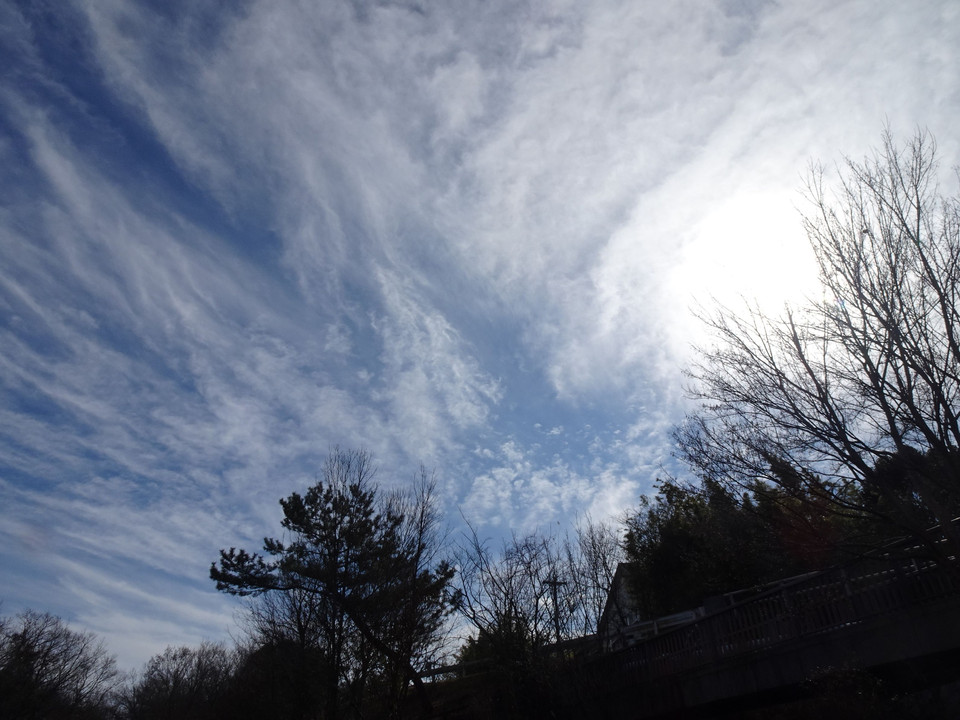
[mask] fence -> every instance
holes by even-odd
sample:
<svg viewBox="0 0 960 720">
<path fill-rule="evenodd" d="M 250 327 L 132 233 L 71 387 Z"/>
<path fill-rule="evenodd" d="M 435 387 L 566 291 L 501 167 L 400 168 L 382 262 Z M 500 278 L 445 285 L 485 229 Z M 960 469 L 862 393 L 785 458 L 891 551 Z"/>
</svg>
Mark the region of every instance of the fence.
<svg viewBox="0 0 960 720">
<path fill-rule="evenodd" d="M 610 683 L 643 683 L 816 635 L 837 632 L 882 615 L 891 614 L 925 603 L 960 595 L 960 579 L 957 567 L 939 565 L 931 561 L 886 558 L 872 563 L 874 567 L 840 567 L 788 582 L 705 616 L 701 619 L 590 663 L 581 669 L 597 687 L 610 687 Z"/>
</svg>

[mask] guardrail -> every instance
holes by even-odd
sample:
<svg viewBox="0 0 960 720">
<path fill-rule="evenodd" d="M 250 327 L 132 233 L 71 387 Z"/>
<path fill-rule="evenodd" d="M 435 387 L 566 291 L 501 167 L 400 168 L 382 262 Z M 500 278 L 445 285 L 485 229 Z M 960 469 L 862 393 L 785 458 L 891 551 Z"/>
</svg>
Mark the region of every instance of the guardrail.
<svg viewBox="0 0 960 720">
<path fill-rule="evenodd" d="M 880 615 L 896 613 L 923 603 L 960 595 L 960 573 L 956 567 L 945 567 L 930 561 L 884 559 L 871 561 L 870 568 L 838 567 L 789 582 L 717 611 L 675 630 L 661 634 L 592 662 L 583 668 L 599 683 L 606 684 L 619 675 L 621 681 L 644 682 L 815 635 L 839 631 Z"/>
</svg>

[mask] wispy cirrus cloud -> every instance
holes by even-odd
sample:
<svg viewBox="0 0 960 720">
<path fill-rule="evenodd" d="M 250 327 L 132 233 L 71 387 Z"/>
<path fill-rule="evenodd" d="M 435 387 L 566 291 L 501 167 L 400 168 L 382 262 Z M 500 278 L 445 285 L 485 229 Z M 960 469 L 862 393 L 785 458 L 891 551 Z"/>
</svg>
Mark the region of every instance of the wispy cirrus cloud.
<svg viewBox="0 0 960 720">
<path fill-rule="evenodd" d="M 947 166 L 960 156 L 952 126 L 960 99 L 955 71 L 960 22 L 952 2 L 745 3 L 469 2 L 442 7 L 395 3 L 246 2 L 223 8 L 104 1 L 62 4 L 55 13 L 11 3 L 0 8 L 0 59 L 8 69 L 0 83 L 0 452 L 0 562 L 14 589 L 12 609 L 55 597 L 52 608 L 125 642 L 127 662 L 193 636 L 222 636 L 231 605 L 214 594 L 204 575 L 219 546 L 250 545 L 277 529 L 278 498 L 313 481 L 317 464 L 331 446 L 367 447 L 381 460 L 385 484 L 401 483 L 420 460 L 439 470 L 447 512 L 493 532 L 567 521 L 579 512 L 615 517 L 671 462 L 669 432 L 685 408 L 680 372 L 700 331 L 688 312 L 695 301 L 760 294 L 771 307 L 805 288 L 796 191 L 808 158 L 859 155 L 874 143 L 885 118 L 898 133 L 923 124 L 939 137 Z M 149 616 L 154 631 L 132 631 L 137 616 Z"/>
</svg>

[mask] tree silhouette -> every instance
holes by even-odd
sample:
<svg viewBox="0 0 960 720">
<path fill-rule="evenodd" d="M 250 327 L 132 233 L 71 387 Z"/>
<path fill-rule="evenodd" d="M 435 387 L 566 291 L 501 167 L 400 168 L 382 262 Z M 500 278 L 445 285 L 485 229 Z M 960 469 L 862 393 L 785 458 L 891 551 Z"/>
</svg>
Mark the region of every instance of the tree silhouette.
<svg viewBox="0 0 960 720">
<path fill-rule="evenodd" d="M 822 298 L 773 317 L 754 305 L 739 313 L 725 307 L 705 319 L 715 336 L 716 344 L 700 349 L 700 362 L 691 370 L 692 394 L 704 403 L 676 432 L 680 455 L 702 476 L 749 489 L 758 479 L 791 490 L 769 459 L 803 471 L 791 478 L 838 513 L 875 515 L 922 543 L 929 553 L 944 559 L 960 550 L 960 535 L 951 523 L 960 505 L 960 201 L 940 194 L 935 144 L 927 134 L 918 132 L 906 149 L 898 148 L 887 131 L 880 151 L 861 162 L 846 161 L 837 193 L 830 193 L 822 168 L 813 168 L 807 187 L 812 209 L 803 222 L 819 265 Z M 892 482 L 886 465 L 922 457 Z M 946 551 L 928 529 L 935 521 L 954 548 Z"/>
<path fill-rule="evenodd" d="M 263 555 L 236 549 L 221 550 L 219 563 L 211 565 L 210 575 L 219 590 L 241 596 L 273 591 L 306 593 L 316 599 L 325 642 L 323 649 L 331 666 L 325 693 L 326 717 L 336 717 L 340 707 L 339 690 L 352 643 L 358 638 L 381 657 L 389 675 L 402 678 L 402 685 L 414 682 L 426 707 L 430 704 L 414 664 L 414 649 L 436 631 L 447 601 L 446 589 L 454 571 L 445 561 L 436 559 L 429 524 L 422 523 L 433 509 L 421 507 L 420 532 L 410 526 L 417 523 L 398 502 L 382 500 L 374 483 L 371 459 L 365 451 L 332 451 L 323 468 L 322 479 L 302 495 L 295 493 L 280 501 L 284 516 L 282 523 L 289 539 L 265 538 Z M 429 491 L 418 496 L 421 503 L 432 503 Z"/>
<path fill-rule="evenodd" d="M 125 717 L 131 720 L 162 720 L 168 718 L 183 720 L 201 720 L 224 714 L 225 706 L 230 690 L 235 663 L 233 654 L 220 644 L 203 643 L 198 647 L 168 647 L 164 652 L 154 656 L 148 661 L 142 672 L 126 693 L 124 699 Z"/>
<path fill-rule="evenodd" d="M 114 660 L 92 633 L 73 631 L 58 617 L 45 613 L 26 611 L 11 619 L 0 619 L 0 718 L 107 718 L 118 684 L 118 674 Z"/>
</svg>

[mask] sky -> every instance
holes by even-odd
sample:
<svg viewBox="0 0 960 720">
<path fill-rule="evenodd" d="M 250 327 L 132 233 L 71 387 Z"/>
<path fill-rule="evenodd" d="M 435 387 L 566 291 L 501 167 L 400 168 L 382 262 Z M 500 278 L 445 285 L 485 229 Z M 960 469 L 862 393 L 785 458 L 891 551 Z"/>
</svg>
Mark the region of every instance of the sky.
<svg viewBox="0 0 960 720">
<path fill-rule="evenodd" d="M 373 453 L 384 488 L 403 487 L 422 465 L 435 472 L 452 533 L 469 520 L 484 537 L 568 528 L 578 517 L 617 518 L 674 465 L 670 431 L 690 409 L 683 373 L 704 335 L 693 309 L 750 298 L 775 311 L 811 291 L 815 274 L 801 225 L 803 179 L 813 160 L 833 166 L 877 147 L 885 126 L 905 141 L 920 127 L 935 135 L 944 169 L 960 164 L 960 4 L 952 0 L 671 0 L 389 2 L 262 0 L 235 1 L 3 0 L 0 8 L 0 615 L 33 607 L 100 635 L 123 667 L 134 668 L 167 646 L 230 638 L 240 604 L 216 591 L 207 574 L 221 547 L 258 548 L 263 537 L 280 534 L 278 499 L 311 485 L 331 448 L 363 448 Z"/>
</svg>

